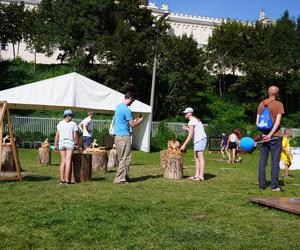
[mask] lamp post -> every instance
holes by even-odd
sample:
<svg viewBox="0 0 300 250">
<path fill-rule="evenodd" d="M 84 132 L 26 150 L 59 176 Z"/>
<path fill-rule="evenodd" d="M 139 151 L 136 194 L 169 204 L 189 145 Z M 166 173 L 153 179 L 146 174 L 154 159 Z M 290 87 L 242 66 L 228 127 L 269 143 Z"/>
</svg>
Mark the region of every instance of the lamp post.
<svg viewBox="0 0 300 250">
<path fill-rule="evenodd" d="M 151 90 L 150 101 L 150 105 L 152 109 L 151 121 L 152 123 L 152 119 L 154 110 L 154 101 L 155 91 L 156 73 L 156 69 L 158 61 L 157 58 L 157 53 L 155 53 L 153 62 L 152 79 Z M 160 21 L 161 21 L 165 18 L 171 13 L 167 11 L 165 11 L 162 15 L 157 22 Z M 157 29 L 157 36 L 159 32 Z"/>
<path fill-rule="evenodd" d="M 156 77 L 156 68 L 157 62 L 156 53 L 154 56 L 153 66 L 152 77 L 151 92 L 150 101 L 150 105 L 152 109 L 152 113 L 153 113 L 154 101 L 155 85 Z"/>
</svg>

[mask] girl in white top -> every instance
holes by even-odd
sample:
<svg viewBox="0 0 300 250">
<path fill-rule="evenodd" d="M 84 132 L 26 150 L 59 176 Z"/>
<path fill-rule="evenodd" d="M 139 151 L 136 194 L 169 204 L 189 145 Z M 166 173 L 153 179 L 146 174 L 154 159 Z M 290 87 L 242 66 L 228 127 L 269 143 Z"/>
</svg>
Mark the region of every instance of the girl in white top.
<svg viewBox="0 0 300 250">
<path fill-rule="evenodd" d="M 71 161 L 72 155 L 75 145 L 78 145 L 78 138 L 77 134 L 78 128 L 75 122 L 72 121 L 73 115 L 72 110 L 64 110 L 64 120 L 60 121 L 58 125 L 57 124 L 57 129 L 55 137 L 55 151 L 60 151 L 61 160 L 60 167 L 60 184 L 66 183 L 67 184 L 71 184 Z"/>
<path fill-rule="evenodd" d="M 237 129 L 234 129 L 230 135 L 229 135 L 227 144 L 227 148 L 229 151 L 229 158 L 228 163 L 235 163 L 236 159 L 237 151 L 239 147 L 239 138 L 238 134 L 241 132 Z"/>
<path fill-rule="evenodd" d="M 194 176 L 190 178 L 191 180 L 202 181 L 204 180 L 204 166 L 205 168 L 204 152 L 206 147 L 207 141 L 207 137 L 202 123 L 197 117 L 193 116 L 193 109 L 191 108 L 187 108 L 182 112 L 185 114 L 185 118 L 189 120 L 188 126 L 184 126 L 183 129 L 187 131 L 188 135 L 185 141 L 181 147 L 180 150 L 184 151 L 187 145 L 190 141 L 193 138 L 194 148 L 195 167 L 196 171 L 195 176 Z"/>
</svg>

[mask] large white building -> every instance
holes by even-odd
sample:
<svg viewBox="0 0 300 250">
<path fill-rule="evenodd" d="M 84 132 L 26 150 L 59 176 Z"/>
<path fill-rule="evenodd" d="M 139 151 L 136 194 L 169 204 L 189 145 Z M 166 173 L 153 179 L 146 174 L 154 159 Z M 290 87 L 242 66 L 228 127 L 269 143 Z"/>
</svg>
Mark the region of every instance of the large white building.
<svg viewBox="0 0 300 250">
<path fill-rule="evenodd" d="M 165 15 L 170 27 L 169 33 L 172 35 L 181 36 L 185 34 L 192 37 L 197 42 L 199 47 L 207 44 L 209 38 L 212 34 L 214 28 L 220 25 L 224 21 L 224 19 L 208 17 L 204 16 L 198 16 L 178 13 L 174 13 L 170 11 L 168 5 L 164 4 L 159 7 L 155 5 L 155 3 L 150 2 L 146 7 L 151 10 L 154 16 L 158 17 Z M 56 59 L 60 51 L 56 51 L 51 57 L 47 57 L 44 53 L 34 53 L 34 51 L 30 51 L 26 48 L 26 44 L 22 43 L 18 45 L 18 47 L 16 55 L 27 61 L 34 61 L 36 55 L 36 63 L 51 64 L 60 63 L 60 61 Z M 1 44 L 0 53 L 0 60 L 8 60 L 13 59 L 13 49 L 11 44 Z M 41 0 L 23 0 L 26 7 L 31 8 L 36 7 Z M 20 0 L 0 0 L 1 3 L 20 2 Z M 260 19 L 263 21 L 267 20 L 267 18 L 262 10 L 260 14 Z"/>
</svg>

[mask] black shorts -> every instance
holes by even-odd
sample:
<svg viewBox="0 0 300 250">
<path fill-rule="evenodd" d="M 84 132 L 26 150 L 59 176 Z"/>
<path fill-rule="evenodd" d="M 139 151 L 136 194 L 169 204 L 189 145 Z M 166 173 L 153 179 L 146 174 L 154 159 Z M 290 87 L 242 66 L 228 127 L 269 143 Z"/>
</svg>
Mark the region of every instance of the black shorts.
<svg viewBox="0 0 300 250">
<path fill-rule="evenodd" d="M 235 142 L 229 142 L 228 149 L 236 149 L 237 147 L 237 143 Z"/>
</svg>

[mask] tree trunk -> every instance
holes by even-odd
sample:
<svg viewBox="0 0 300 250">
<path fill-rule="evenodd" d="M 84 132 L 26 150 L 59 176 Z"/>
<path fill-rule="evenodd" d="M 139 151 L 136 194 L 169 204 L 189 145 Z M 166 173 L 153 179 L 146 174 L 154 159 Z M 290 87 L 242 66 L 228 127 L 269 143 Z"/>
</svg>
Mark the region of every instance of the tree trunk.
<svg viewBox="0 0 300 250">
<path fill-rule="evenodd" d="M 109 152 L 109 154 L 107 166 L 108 169 L 113 169 L 113 168 L 118 166 L 119 163 L 118 160 L 116 152 L 116 149 L 111 149 Z"/>
<path fill-rule="evenodd" d="M 13 44 L 13 58 L 15 59 L 16 58 L 15 53 L 15 44 L 13 42 L 12 46 Z"/>
<path fill-rule="evenodd" d="M 171 153 L 167 154 L 166 155 L 166 165 L 164 173 L 164 178 L 175 180 L 178 180 L 183 178 L 183 162 L 182 155 L 170 154 Z"/>
<path fill-rule="evenodd" d="M 51 165 L 51 149 L 47 148 L 40 147 L 39 150 L 39 165 Z"/>
<path fill-rule="evenodd" d="M 92 155 L 92 169 L 95 170 L 101 170 L 105 172 L 107 171 L 107 162 L 108 160 L 106 151 L 101 151 L 103 152 L 98 152 L 88 153 Z"/>
<path fill-rule="evenodd" d="M 15 173 L 16 169 L 13 154 L 12 147 L 11 145 L 3 144 L 2 147 L 2 152 L 1 167 L 1 171 L 7 171 L 12 172 L 14 171 Z"/>
<path fill-rule="evenodd" d="M 77 182 L 75 183 L 81 182 L 90 181 L 92 176 L 92 155 L 90 154 L 73 153 L 72 158 L 72 182 Z"/>
<path fill-rule="evenodd" d="M 160 153 L 160 166 L 163 170 L 164 169 L 166 168 L 166 164 L 167 158 L 168 150 L 161 150 Z"/>
</svg>

